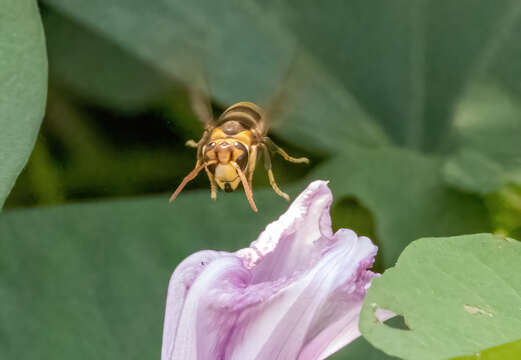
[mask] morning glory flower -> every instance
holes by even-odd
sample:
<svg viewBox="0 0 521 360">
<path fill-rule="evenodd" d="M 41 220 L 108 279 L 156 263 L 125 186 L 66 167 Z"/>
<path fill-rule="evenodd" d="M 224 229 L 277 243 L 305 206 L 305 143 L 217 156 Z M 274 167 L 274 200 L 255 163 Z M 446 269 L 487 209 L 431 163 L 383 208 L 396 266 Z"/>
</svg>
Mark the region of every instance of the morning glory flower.
<svg viewBox="0 0 521 360">
<path fill-rule="evenodd" d="M 234 253 L 205 250 L 193 254 L 180 263 L 171 277 L 168 291 L 163 333 L 162 360 L 205 360 L 213 359 L 232 360 L 297 359 L 301 360 L 324 359 L 361 335 L 358 329 L 359 315 L 364 297 L 371 280 L 376 274 L 368 270 L 373 263 L 378 248 L 366 237 L 358 237 L 352 230 L 342 229 L 333 234 L 329 209 L 333 199 L 326 181 L 314 181 L 302 192 L 279 219 L 269 225 L 251 245 Z"/>
</svg>

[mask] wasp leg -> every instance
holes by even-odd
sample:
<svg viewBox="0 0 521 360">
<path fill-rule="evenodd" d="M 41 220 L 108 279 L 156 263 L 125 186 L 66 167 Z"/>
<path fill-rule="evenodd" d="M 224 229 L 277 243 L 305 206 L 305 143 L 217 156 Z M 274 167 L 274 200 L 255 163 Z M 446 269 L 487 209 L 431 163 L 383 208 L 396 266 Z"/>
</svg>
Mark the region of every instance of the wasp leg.
<svg viewBox="0 0 521 360">
<path fill-rule="evenodd" d="M 206 166 L 205 169 L 205 170 L 209 179 L 211 188 L 211 198 L 212 200 L 216 200 L 217 194 L 217 186 L 213 175 Z"/>
<path fill-rule="evenodd" d="M 205 130 L 200 140 L 197 143 L 195 140 L 191 139 L 185 142 L 185 146 L 191 147 L 193 148 L 197 148 L 198 150 L 199 151 L 207 140 L 209 134 L 207 130 Z"/>
<path fill-rule="evenodd" d="M 271 160 L 269 151 L 266 145 L 262 144 L 264 155 L 264 161 L 265 169 L 267 170 L 270 184 L 274 191 L 280 196 L 289 201 L 290 199 L 289 195 L 281 191 L 277 185 L 274 178 L 273 172 L 271 168 Z"/>
<path fill-rule="evenodd" d="M 251 188 L 252 186 L 252 182 L 253 174 L 255 170 L 257 158 L 257 149 L 258 145 L 253 145 L 255 146 L 252 146 L 249 160 L 248 165 L 248 181 Z"/>
<path fill-rule="evenodd" d="M 203 134 L 200 140 L 197 142 L 195 140 L 191 139 L 185 142 L 185 146 L 198 149 L 197 150 L 197 155 L 201 157 L 202 157 L 202 149 L 205 144 L 209 138 L 210 132 L 207 128 Z"/>
<path fill-rule="evenodd" d="M 192 139 L 191 139 L 187 141 L 186 140 L 185 146 L 193 148 L 198 148 L 198 143 L 196 142 Z"/>
<path fill-rule="evenodd" d="M 277 145 L 268 137 L 264 137 L 264 142 L 270 146 L 278 153 L 287 161 L 294 163 L 300 163 L 309 164 L 309 159 L 304 157 L 299 158 L 295 158 L 288 155 L 282 148 Z"/>
<path fill-rule="evenodd" d="M 217 163 L 217 161 L 215 160 L 210 161 L 207 163 L 200 164 L 202 163 L 198 160 L 196 164 L 196 167 L 186 176 L 185 177 L 181 183 L 177 188 L 170 198 L 169 202 L 173 202 L 185 186 L 198 175 L 201 170 L 209 165 L 211 165 Z"/>
</svg>

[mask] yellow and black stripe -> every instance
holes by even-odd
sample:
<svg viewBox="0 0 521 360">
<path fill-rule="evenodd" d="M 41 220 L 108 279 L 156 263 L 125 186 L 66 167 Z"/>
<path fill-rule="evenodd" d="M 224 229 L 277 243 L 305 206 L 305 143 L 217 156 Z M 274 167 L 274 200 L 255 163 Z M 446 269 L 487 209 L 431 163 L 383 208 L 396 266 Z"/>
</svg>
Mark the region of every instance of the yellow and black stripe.
<svg viewBox="0 0 521 360">
<path fill-rule="evenodd" d="M 216 122 L 216 126 L 221 127 L 226 134 L 233 135 L 238 132 L 246 129 L 251 130 L 255 129 L 260 135 L 265 135 L 268 129 L 265 124 L 264 111 L 258 106 L 250 102 L 239 102 L 227 108 L 222 114 Z M 244 128 L 240 129 L 235 126 L 227 126 L 225 124 L 231 122 L 230 125 L 234 122 L 240 123 Z"/>
</svg>

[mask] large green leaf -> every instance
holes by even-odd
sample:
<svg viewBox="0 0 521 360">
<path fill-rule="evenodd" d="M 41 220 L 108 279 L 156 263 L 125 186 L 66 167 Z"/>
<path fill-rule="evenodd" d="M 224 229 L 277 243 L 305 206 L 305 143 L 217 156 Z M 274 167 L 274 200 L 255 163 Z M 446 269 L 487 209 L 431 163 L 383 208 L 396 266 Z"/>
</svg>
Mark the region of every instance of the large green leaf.
<svg viewBox="0 0 521 360">
<path fill-rule="evenodd" d="M 490 64 L 505 56 L 498 50 L 502 45 L 505 37 L 519 38 L 519 29 L 511 25 L 521 22 L 519 2 L 514 0 L 502 0 L 493 2 L 484 2 L 473 0 L 452 1 L 448 0 L 429 0 L 423 14 L 425 23 L 425 37 L 423 58 L 425 62 L 425 98 L 422 140 L 426 149 L 445 151 L 450 147 L 452 138 L 450 134 L 455 120 L 454 110 L 465 95 L 470 85 L 482 77 L 485 70 Z M 514 75 L 517 71 L 515 61 L 510 61 L 504 67 L 504 74 Z M 512 41 L 508 49 L 520 48 L 519 44 Z"/>
<path fill-rule="evenodd" d="M 414 242 L 405 249 L 395 267 L 387 270 L 382 277 L 374 280 L 365 300 L 361 315 L 360 328 L 364 336 L 374 345 L 389 354 L 407 359 L 438 359 L 464 355 L 472 355 L 484 349 L 517 340 L 521 331 L 521 314 L 519 306 L 521 302 L 521 243 L 516 240 L 487 234 L 479 234 L 447 238 L 426 238 Z M 386 309 L 403 316 L 408 329 L 396 329 L 378 321 L 375 315 L 377 309 Z"/>
<path fill-rule="evenodd" d="M 502 232 L 513 235 L 514 230 L 521 226 L 521 209 L 519 195 L 521 184 L 521 102 L 515 94 L 500 87 L 495 83 L 480 82 L 468 89 L 467 94 L 456 110 L 454 134 L 457 139 L 456 151 L 447 157 L 443 167 L 443 171 L 446 182 L 454 187 L 464 191 L 476 193 L 485 196 L 493 217 L 495 228 Z"/>
<path fill-rule="evenodd" d="M 445 174 L 447 181 L 456 187 L 478 193 L 485 194 L 499 191 L 505 184 L 514 184 L 521 185 L 521 101 L 496 86 L 479 85 L 472 88 L 465 99 L 459 106 L 456 115 L 455 127 L 459 143 L 459 149 L 455 154 L 449 157 L 444 167 Z"/>
<path fill-rule="evenodd" d="M 117 43 L 112 43 L 108 39 L 81 26 L 51 9 L 43 11 L 42 21 L 46 32 L 51 78 L 57 84 L 74 90 L 75 94 L 93 103 L 125 111 L 141 110 L 165 97 L 176 85 L 172 78 L 120 48 Z"/>
<path fill-rule="evenodd" d="M 280 215 L 288 204 L 268 191 L 256 192 L 256 198 L 260 213 L 252 212 L 242 194 L 227 194 L 211 204 L 208 191 L 181 195 L 172 206 L 168 202 L 168 196 L 142 200 L 106 202 L 41 209 L 5 212 L 0 219 L 0 304 L 0 357 L 6 359 L 157 359 L 160 353 L 163 310 L 169 276 L 182 258 L 200 249 L 219 249 L 231 251 L 246 246 L 254 240 L 267 223 Z"/>
<path fill-rule="evenodd" d="M 350 360 L 358 359 L 369 360 L 394 360 L 398 358 L 390 356 L 386 354 L 380 350 L 374 347 L 362 337 L 360 337 L 347 346 L 328 358 L 330 360 L 343 360 L 341 359 Z"/>
<path fill-rule="evenodd" d="M 38 9 L 35 0 L 5 0 L 0 7 L 0 209 L 31 153 L 44 112 L 47 87 L 47 64 L 44 34 Z"/>
<path fill-rule="evenodd" d="M 370 150 L 352 147 L 349 151 L 320 167 L 312 174 L 312 178 L 332 179 L 330 185 L 336 198 L 344 196 L 356 196 L 362 204 L 374 213 L 376 237 L 379 241 L 381 255 L 386 267 L 393 265 L 404 247 L 416 238 L 427 236 L 455 235 L 481 231 L 490 231 L 491 227 L 487 209 L 479 198 L 458 192 L 448 187 L 444 182 L 440 167 L 440 159 L 421 155 L 413 151 L 396 148 L 385 148 Z"/>
<path fill-rule="evenodd" d="M 505 35 L 518 39 L 519 30 L 511 26 L 517 19 L 518 2 L 503 0 L 491 3 L 472 0 L 460 1 L 403 0 L 391 1 L 336 0 L 323 3 L 290 0 L 282 1 L 272 0 L 271 13 L 289 26 L 310 52 L 329 69 L 334 69 L 335 75 L 362 105 L 387 131 L 397 144 L 425 150 L 435 150 L 446 143 L 446 134 L 452 123 L 452 109 L 466 86 L 477 74 L 476 68 L 482 68 L 499 57 L 496 50 Z M 516 64 L 507 61 L 501 70 L 507 74 Z M 520 48 L 513 40 L 506 48 L 510 50 Z"/>
<path fill-rule="evenodd" d="M 455 152 L 449 156 L 445 168 L 447 181 L 453 185 L 464 190 L 483 194 L 496 193 L 506 184 L 521 184 L 521 154 L 518 140 L 521 136 L 521 121 L 519 117 L 521 109 L 519 98 L 521 91 L 518 80 L 521 75 L 521 68 L 517 59 L 521 53 L 521 45 L 518 40 L 521 32 L 521 3 L 515 1 L 487 4 L 498 8 L 503 14 L 492 28 L 492 36 L 484 45 L 480 55 L 471 69 L 471 80 L 461 94 L 460 102 L 454 105 L 454 133 L 456 140 Z M 491 13 L 496 14 L 497 10 L 490 9 Z M 480 29 L 481 25 L 472 29 Z"/>
</svg>

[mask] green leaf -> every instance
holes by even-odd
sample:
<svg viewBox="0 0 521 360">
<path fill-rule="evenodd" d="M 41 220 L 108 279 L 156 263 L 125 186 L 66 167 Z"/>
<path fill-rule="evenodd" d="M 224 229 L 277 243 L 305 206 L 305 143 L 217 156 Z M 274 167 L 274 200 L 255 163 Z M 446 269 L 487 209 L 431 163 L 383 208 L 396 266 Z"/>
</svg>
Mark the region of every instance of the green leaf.
<svg viewBox="0 0 521 360">
<path fill-rule="evenodd" d="M 382 277 L 374 280 L 365 300 L 361 315 L 360 326 L 362 333 L 373 345 L 391 355 L 407 359 L 437 359 L 474 354 L 484 349 L 517 340 L 521 331 L 521 314 L 519 306 L 521 302 L 521 243 L 512 239 L 485 234 L 443 238 L 425 238 L 414 242 L 405 249 L 395 267 L 387 270 Z M 380 322 L 375 316 L 376 309 L 386 309 L 403 316 L 408 330 L 397 329 Z"/>
<path fill-rule="evenodd" d="M 336 353 L 326 359 L 331 360 L 350 360 L 354 359 L 373 360 L 392 360 L 397 358 L 388 355 L 374 347 L 363 338 L 364 337 L 360 337 Z"/>
<path fill-rule="evenodd" d="M 450 135 L 456 121 L 454 110 L 465 96 L 468 88 L 480 78 L 491 64 L 502 58 L 505 54 L 501 51 L 505 37 L 518 38 L 520 29 L 511 25 L 521 23 L 520 2 L 513 0 L 502 0 L 494 2 L 483 2 L 472 0 L 453 1 L 449 0 L 429 0 L 424 9 L 425 34 L 423 46 L 425 50 L 422 58 L 425 62 L 425 100 L 423 125 L 423 141 L 427 150 L 447 151 L 452 145 Z M 516 62 L 512 56 L 502 69 L 511 76 L 516 73 Z M 511 41 L 508 49 L 517 48 L 521 49 L 518 42 Z"/>
<path fill-rule="evenodd" d="M 36 2 L 32 0 L 5 0 L 0 7 L 0 177 L 0 209 L 31 153 L 44 112 L 47 87 L 47 64 L 44 35 Z"/>
<path fill-rule="evenodd" d="M 159 358 L 164 307 L 169 277 L 177 264 L 186 256 L 200 249 L 218 249 L 232 251 L 249 245 L 269 222 L 277 218 L 288 204 L 268 190 L 255 192 L 255 196 L 260 213 L 253 213 L 242 193 L 226 194 L 212 204 L 208 191 L 181 194 L 174 204 L 169 204 L 167 195 L 149 199 L 105 202 L 6 212 L 0 218 L 0 330 L 0 357 L 7 359 L 148 359 Z"/>
<path fill-rule="evenodd" d="M 497 19 L 491 31 L 492 36 L 484 45 L 480 56 L 475 62 L 470 72 L 471 78 L 461 95 L 459 104 L 455 104 L 454 121 L 454 134 L 457 141 L 456 152 L 449 156 L 445 168 L 447 181 L 458 188 L 483 194 L 497 193 L 504 184 L 521 184 L 521 152 L 519 151 L 518 140 L 521 135 L 521 123 L 519 119 L 521 104 L 519 99 L 521 88 L 517 80 L 521 75 L 521 68 L 515 59 L 521 54 L 521 46 L 518 40 L 521 32 L 521 3 L 514 1 L 487 4 L 492 7 L 498 6 L 503 15 Z M 482 25 L 472 28 L 472 31 L 482 28 Z M 490 9 L 493 14 L 498 11 Z"/>
<path fill-rule="evenodd" d="M 456 188 L 466 191 L 470 190 L 476 193 L 485 195 L 499 190 L 505 183 L 503 168 L 496 162 L 487 157 L 480 152 L 469 149 L 464 149 L 450 157 L 444 165 L 443 170 L 447 183 L 452 185 Z"/>
<path fill-rule="evenodd" d="M 463 102 L 459 105 L 456 115 L 455 128 L 459 143 L 459 152 L 448 158 L 444 168 L 445 175 L 447 182 L 458 188 L 483 194 L 487 194 L 499 191 L 503 185 L 516 184 L 521 185 L 521 148 L 520 144 L 521 128 L 521 102 L 517 99 L 500 88 L 493 86 L 480 85 L 472 88 Z"/>
<path fill-rule="evenodd" d="M 407 0 L 367 2 L 362 0 L 348 1 L 331 1 L 319 4 L 313 1 L 272 1 L 271 13 L 290 28 L 306 49 L 321 63 L 328 69 L 334 69 L 335 75 L 369 114 L 381 124 L 396 143 L 416 147 L 420 144 L 413 143 L 420 139 L 417 133 L 422 111 L 423 93 L 422 37 L 421 20 L 424 2 Z"/>
<path fill-rule="evenodd" d="M 521 339 L 513 342 L 488 349 L 481 351 L 474 355 L 470 356 L 465 356 L 456 358 L 453 360 L 516 360 L 521 358 Z"/>
<path fill-rule="evenodd" d="M 506 34 L 516 38 L 519 30 L 506 25 L 519 20 L 515 15 L 519 7 L 517 2 L 509 0 L 498 1 L 493 3 L 472 1 L 420 1 L 410 0 L 366 2 L 362 0 L 317 2 L 288 0 L 284 1 L 271 1 L 272 13 L 291 28 L 296 36 L 318 61 L 330 69 L 334 69 L 336 75 L 367 112 L 384 127 L 396 144 L 424 150 L 438 150 L 446 141 L 446 134 L 452 123 L 452 109 L 467 85 L 476 75 L 476 69 L 497 58 L 495 49 Z M 502 70 L 506 72 L 516 66 L 515 62 L 506 60 Z M 520 46 L 512 41 L 508 50 Z"/>
<path fill-rule="evenodd" d="M 490 41 L 486 46 L 482 56 L 475 68 L 475 76 L 478 81 L 494 79 L 517 96 L 521 96 L 521 87 L 518 80 L 521 75 L 521 64 L 513 59 L 518 59 L 521 54 L 521 45 L 518 40 L 521 29 L 521 3 L 513 0 L 499 3 L 502 8 L 505 3 L 503 15 L 496 24 L 494 30 L 494 41 Z M 498 3 L 489 4 L 490 7 L 497 5 Z M 477 30 L 474 27 L 473 31 Z"/>
<path fill-rule="evenodd" d="M 308 179 L 331 179 L 330 185 L 336 200 L 346 196 L 356 196 L 362 205 L 371 210 L 374 215 L 376 237 L 380 246 L 380 254 L 386 267 L 393 265 L 404 247 L 416 238 L 427 236 L 456 235 L 480 231 L 488 231 L 492 229 L 487 208 L 478 197 L 458 192 L 450 188 L 445 184 L 440 168 L 441 159 L 418 154 L 414 151 L 396 148 L 384 148 L 372 150 L 352 147 L 347 152 L 318 168 Z"/>
<path fill-rule="evenodd" d="M 92 103 L 129 112 L 142 110 L 151 104 L 165 98 L 167 94 L 178 86 L 172 78 L 129 53 L 108 39 L 81 26 L 51 9 L 47 9 L 43 14 L 42 18 L 47 37 L 51 79 L 57 85 L 71 89 L 78 95 Z"/>
</svg>

